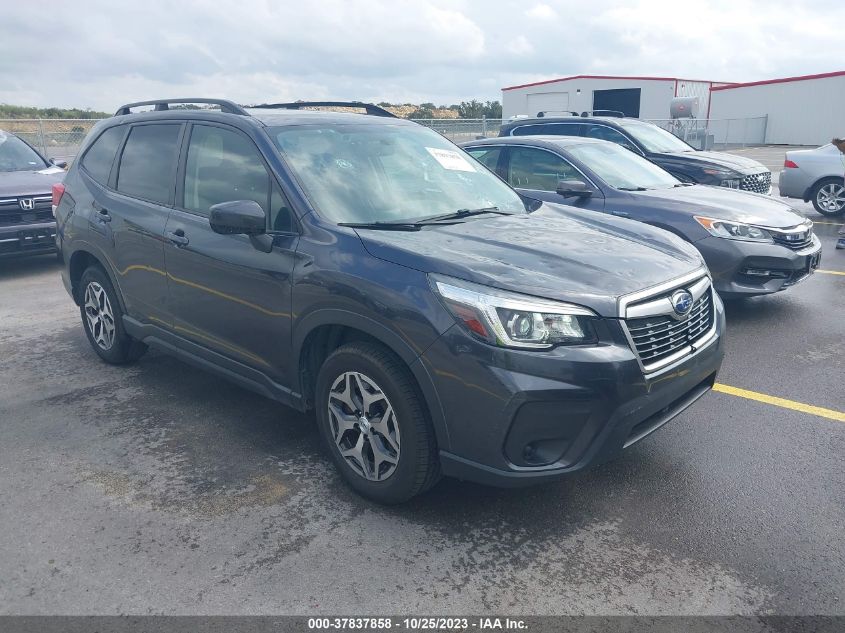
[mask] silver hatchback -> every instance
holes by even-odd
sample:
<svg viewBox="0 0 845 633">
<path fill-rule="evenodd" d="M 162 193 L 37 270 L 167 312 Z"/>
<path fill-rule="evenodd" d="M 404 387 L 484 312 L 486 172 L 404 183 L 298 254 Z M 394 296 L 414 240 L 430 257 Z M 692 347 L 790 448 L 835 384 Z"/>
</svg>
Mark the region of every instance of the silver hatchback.
<svg viewBox="0 0 845 633">
<path fill-rule="evenodd" d="M 779 183 L 780 196 L 802 199 L 806 202 L 811 201 L 815 209 L 820 213 L 827 216 L 845 214 L 845 183 L 842 178 L 845 173 L 845 156 L 831 143 L 815 149 L 790 151 L 785 154 L 784 169 L 780 172 Z"/>
</svg>

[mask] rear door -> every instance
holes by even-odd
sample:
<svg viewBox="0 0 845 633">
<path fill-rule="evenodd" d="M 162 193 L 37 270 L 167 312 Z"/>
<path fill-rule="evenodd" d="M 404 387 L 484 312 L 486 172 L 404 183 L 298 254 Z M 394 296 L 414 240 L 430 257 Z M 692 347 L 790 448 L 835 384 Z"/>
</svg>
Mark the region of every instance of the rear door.
<svg viewBox="0 0 845 633">
<path fill-rule="evenodd" d="M 507 182 L 523 194 L 531 198 L 598 211 L 604 210 L 604 198 L 600 190 L 569 162 L 559 155 L 547 149 L 524 146 L 509 146 L 506 157 L 505 171 Z M 562 196 L 556 192 L 559 180 L 572 180 L 582 182 L 595 192 L 589 197 L 583 198 Z"/>
<path fill-rule="evenodd" d="M 286 372 L 290 348 L 291 274 L 299 235 L 296 220 L 284 195 L 253 140 L 241 130 L 219 124 L 193 123 L 188 131 L 180 163 L 176 205 L 166 226 L 165 258 L 175 330 L 179 335 L 204 348 L 288 384 Z M 257 201 L 268 216 L 267 230 L 273 241 L 271 253 L 260 251 L 246 235 L 222 235 L 214 232 L 209 223 L 210 207 L 219 203 L 245 199 Z"/>
<path fill-rule="evenodd" d="M 97 189 L 93 195 L 89 237 L 109 260 L 123 296 L 128 315 L 144 322 L 165 326 L 169 325 L 170 317 L 167 305 L 168 294 L 164 263 L 164 230 L 173 200 L 178 152 L 184 125 L 176 122 L 137 123 L 129 128 L 114 168 L 109 171 L 107 187 Z M 94 172 L 99 169 L 100 179 L 106 174 L 106 163 L 100 164 L 93 153 L 97 143 L 83 160 L 83 168 Z"/>
</svg>

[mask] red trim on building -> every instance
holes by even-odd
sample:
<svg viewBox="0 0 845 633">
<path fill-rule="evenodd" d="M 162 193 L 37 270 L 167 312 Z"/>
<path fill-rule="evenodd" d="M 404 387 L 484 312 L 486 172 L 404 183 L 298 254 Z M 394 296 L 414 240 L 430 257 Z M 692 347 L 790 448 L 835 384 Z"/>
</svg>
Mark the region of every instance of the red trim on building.
<svg viewBox="0 0 845 633">
<path fill-rule="evenodd" d="M 568 77 L 546 80 L 501 88 L 502 91 L 512 90 L 529 87 L 579 79 L 599 79 L 622 80 L 649 81 L 684 81 L 700 83 L 715 83 L 709 81 L 678 78 L 672 77 L 625 76 L 587 75 L 578 75 Z"/>
<path fill-rule="evenodd" d="M 845 76 L 845 70 L 826 73 L 792 77 L 734 84 L 722 86 L 711 87 L 711 91 L 716 91 L 753 86 L 792 82 L 803 81 L 843 76 Z"/>
</svg>

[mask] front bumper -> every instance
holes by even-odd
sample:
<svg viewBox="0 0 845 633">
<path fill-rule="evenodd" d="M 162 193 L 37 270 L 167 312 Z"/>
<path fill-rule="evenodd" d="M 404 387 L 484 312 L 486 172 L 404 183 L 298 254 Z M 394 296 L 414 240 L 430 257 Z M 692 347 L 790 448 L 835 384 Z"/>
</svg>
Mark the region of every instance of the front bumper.
<svg viewBox="0 0 845 633">
<path fill-rule="evenodd" d="M 695 243 L 705 260 L 711 272 L 714 287 L 722 297 L 734 297 L 764 295 L 779 292 L 808 278 L 818 266 L 821 254 L 821 242 L 814 234 L 812 245 L 800 250 L 793 250 L 779 244 L 751 242 L 719 238 L 713 236 L 709 236 Z M 773 275 L 747 274 L 747 271 L 771 271 Z"/>
<path fill-rule="evenodd" d="M 708 345 L 655 375 L 645 376 L 618 320 L 608 319 L 600 322 L 600 345 L 563 347 L 541 353 L 499 349 L 477 342 L 455 325 L 420 358 L 434 380 L 448 428 L 448 443 L 440 453 L 443 472 L 448 476 L 499 486 L 519 486 L 554 479 L 615 457 L 683 411 L 711 388 L 723 358 L 724 309 L 716 299 L 716 336 Z"/>
<path fill-rule="evenodd" d="M 0 227 L 0 258 L 14 257 L 56 252 L 56 225 L 55 221 L 33 224 L 4 226 Z"/>
</svg>

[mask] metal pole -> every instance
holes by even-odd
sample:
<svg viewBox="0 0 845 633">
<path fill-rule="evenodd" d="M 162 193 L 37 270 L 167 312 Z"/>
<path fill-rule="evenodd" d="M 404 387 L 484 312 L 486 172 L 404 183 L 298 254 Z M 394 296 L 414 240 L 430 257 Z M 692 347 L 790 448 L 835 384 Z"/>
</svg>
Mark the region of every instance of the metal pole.
<svg viewBox="0 0 845 633">
<path fill-rule="evenodd" d="M 42 119 L 39 118 L 38 121 L 39 134 L 40 146 L 42 154 L 47 159 L 46 143 L 45 142 L 43 128 Z"/>
<path fill-rule="evenodd" d="M 482 115 L 482 136 L 486 138 L 487 136 L 487 119 L 486 115 Z"/>
<path fill-rule="evenodd" d="M 745 148 L 747 141 L 748 120 L 747 116 L 743 121 L 743 138 L 742 147 Z"/>
<path fill-rule="evenodd" d="M 763 132 L 763 138 L 762 140 L 763 144 L 766 144 L 767 138 L 767 129 L 768 119 L 768 115 L 767 113 L 764 117 Z"/>
<path fill-rule="evenodd" d="M 724 148 L 722 149 L 727 149 L 728 145 L 729 137 L 730 123 L 731 119 L 727 119 L 726 122 L 726 133 L 725 137 Z"/>
</svg>

